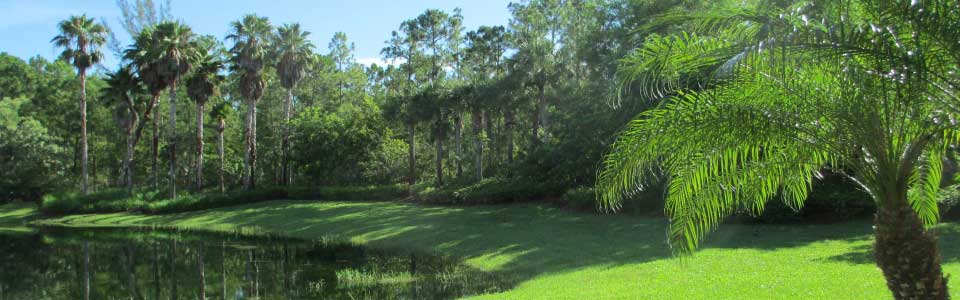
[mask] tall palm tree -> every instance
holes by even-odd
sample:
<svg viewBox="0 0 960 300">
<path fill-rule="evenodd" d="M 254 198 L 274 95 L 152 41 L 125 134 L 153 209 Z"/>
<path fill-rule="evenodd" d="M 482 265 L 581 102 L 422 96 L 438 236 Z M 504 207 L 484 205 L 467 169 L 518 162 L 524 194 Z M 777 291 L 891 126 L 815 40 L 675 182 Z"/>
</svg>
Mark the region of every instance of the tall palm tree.
<svg viewBox="0 0 960 300">
<path fill-rule="evenodd" d="M 290 140 L 289 142 L 290 130 L 289 123 L 292 115 L 293 91 L 298 83 L 304 76 L 306 72 L 305 68 L 311 56 L 314 45 L 308 40 L 309 32 L 301 30 L 299 23 L 284 25 L 278 28 L 275 43 L 278 59 L 276 68 L 281 84 L 288 94 L 284 106 L 284 121 L 281 145 L 282 152 L 281 165 L 281 184 L 290 184 L 289 156 Z"/>
<path fill-rule="evenodd" d="M 234 45 L 231 49 L 231 68 L 240 78 L 240 90 L 247 103 L 246 130 L 246 148 L 244 177 L 244 185 L 246 189 L 255 189 L 256 162 L 257 158 L 256 143 L 256 104 L 262 96 L 265 88 L 262 71 L 264 66 L 267 52 L 266 46 L 270 39 L 272 29 L 268 19 L 254 14 L 244 15 L 240 21 L 231 22 L 231 32 L 226 39 L 233 41 Z"/>
<path fill-rule="evenodd" d="M 177 163 L 176 147 L 177 143 L 176 118 L 176 94 L 178 82 L 182 76 L 189 72 L 197 55 L 196 45 L 193 39 L 195 35 L 188 26 L 176 21 L 164 21 L 155 26 L 154 37 L 159 55 L 158 68 L 159 78 L 169 86 L 169 131 L 168 135 L 169 161 L 169 190 L 171 199 L 176 199 Z"/>
<path fill-rule="evenodd" d="M 213 107 L 210 113 L 211 118 L 217 120 L 217 127 L 216 127 L 218 134 L 218 150 L 219 168 L 218 172 L 219 176 L 219 192 L 225 192 L 224 165 L 224 136 L 223 134 L 226 127 L 226 119 L 229 114 L 231 114 L 231 106 L 226 102 L 221 102 Z"/>
<path fill-rule="evenodd" d="M 125 50 L 124 57 L 135 68 L 140 80 L 146 87 L 151 97 L 149 102 L 144 108 L 143 115 L 135 131 L 133 145 L 137 144 L 142 136 L 142 132 L 148 122 L 152 119 L 152 134 L 153 138 L 151 146 L 152 152 L 152 179 L 154 188 L 159 190 L 159 168 L 158 164 L 159 144 L 159 118 L 152 117 L 152 112 L 158 106 L 161 93 L 168 87 L 168 83 L 163 80 L 160 75 L 160 49 L 158 45 L 158 40 L 154 38 L 155 27 L 151 26 L 143 29 L 135 38 L 132 46 Z M 132 166 L 132 156 L 131 161 L 127 163 Z"/>
<path fill-rule="evenodd" d="M 134 155 L 135 135 L 135 130 L 139 125 L 139 114 L 135 99 L 142 89 L 140 80 L 136 75 L 132 65 L 123 65 L 116 71 L 107 75 L 106 81 L 108 85 L 105 91 L 107 98 L 116 101 L 119 108 L 127 112 L 123 128 L 126 134 L 126 151 L 123 163 L 123 181 L 126 186 L 128 193 L 132 193 L 133 187 L 133 171 L 131 167 L 131 163 Z"/>
<path fill-rule="evenodd" d="M 102 45 L 106 43 L 107 31 L 105 26 L 96 22 L 93 18 L 89 18 L 84 15 L 72 16 L 68 19 L 60 22 L 58 26 L 59 34 L 50 41 L 57 47 L 65 49 L 60 56 L 63 60 L 69 61 L 77 70 L 81 88 L 80 95 L 80 119 L 81 143 L 80 148 L 82 193 L 86 195 L 89 191 L 88 162 L 88 149 L 86 123 L 87 110 L 86 93 L 86 73 L 87 69 L 99 63 L 103 57 L 101 50 Z"/>
<path fill-rule="evenodd" d="M 213 49 L 207 49 L 201 52 L 195 66 L 193 74 L 187 81 L 187 91 L 190 98 L 194 100 L 196 104 L 196 123 L 197 127 L 196 148 L 196 163 L 195 170 L 196 176 L 195 187 L 199 192 L 203 187 L 203 155 L 204 147 L 203 136 L 204 122 L 203 118 L 205 105 L 210 97 L 218 93 L 219 84 L 223 81 L 224 77 L 219 72 L 223 67 L 223 63 Z"/>
<path fill-rule="evenodd" d="M 949 299 L 949 294 L 941 266 L 941 258 L 935 234 L 928 227 L 940 221 L 937 200 L 942 168 L 941 160 L 950 145 L 960 141 L 958 94 L 960 79 L 951 73 L 960 63 L 960 19 L 953 0 L 909 1 L 859 0 L 838 5 L 717 9 L 661 16 L 660 22 L 693 22 L 694 32 L 648 39 L 623 65 L 624 85 L 647 96 L 672 95 L 660 107 L 642 114 L 621 134 L 598 177 L 598 198 L 606 209 L 618 208 L 623 197 L 643 188 L 647 179 L 666 172 L 668 191 L 665 208 L 671 219 L 670 241 L 678 252 L 689 252 L 727 216 L 741 209 L 760 214 L 768 200 L 779 194 L 787 204 L 798 209 L 806 199 L 814 179 L 825 168 L 846 173 L 871 195 L 877 206 L 875 221 L 875 258 L 895 299 Z"/>
</svg>

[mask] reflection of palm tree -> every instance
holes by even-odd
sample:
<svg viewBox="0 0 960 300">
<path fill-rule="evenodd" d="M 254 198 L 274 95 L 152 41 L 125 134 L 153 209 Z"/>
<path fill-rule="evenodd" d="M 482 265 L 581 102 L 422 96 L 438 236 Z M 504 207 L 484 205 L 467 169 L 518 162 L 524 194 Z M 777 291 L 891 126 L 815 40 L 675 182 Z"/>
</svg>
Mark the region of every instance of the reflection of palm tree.
<svg viewBox="0 0 960 300">
<path fill-rule="evenodd" d="M 222 239 L 221 246 L 220 266 L 221 272 L 221 292 L 222 300 L 226 300 L 227 294 L 226 268 L 225 264 L 226 248 L 226 241 Z"/>
<path fill-rule="evenodd" d="M 83 250 L 83 300 L 90 300 L 91 279 L 90 268 L 90 259 L 89 242 L 84 240 L 82 246 Z"/>
<path fill-rule="evenodd" d="M 206 300 L 205 279 L 203 249 L 204 247 L 202 243 L 197 246 L 197 261 L 199 276 L 199 300 Z"/>
<path fill-rule="evenodd" d="M 170 279 L 171 287 L 170 292 L 171 296 L 171 300 L 175 300 L 177 299 L 176 268 L 177 244 L 176 239 L 171 239 L 171 250 L 169 259 L 170 265 Z"/>
</svg>

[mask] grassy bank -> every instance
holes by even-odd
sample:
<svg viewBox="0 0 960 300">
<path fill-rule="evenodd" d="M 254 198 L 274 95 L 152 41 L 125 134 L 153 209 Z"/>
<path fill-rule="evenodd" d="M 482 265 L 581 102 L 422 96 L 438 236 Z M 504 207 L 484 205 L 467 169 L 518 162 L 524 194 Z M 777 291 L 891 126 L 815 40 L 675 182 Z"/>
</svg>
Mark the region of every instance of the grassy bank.
<svg viewBox="0 0 960 300">
<path fill-rule="evenodd" d="M 470 265 L 489 271 L 503 272 L 517 276 L 520 282 L 515 289 L 501 294 L 481 295 L 478 299 L 886 299 L 891 298 L 879 271 L 871 261 L 871 225 L 866 221 L 824 225 L 727 225 L 712 235 L 703 250 L 687 259 L 672 258 L 665 242 L 665 219 L 618 216 L 601 216 L 571 213 L 540 205 L 517 205 L 458 208 L 452 207 L 426 207 L 400 203 L 374 202 L 310 202 L 276 201 L 198 212 L 156 216 L 125 214 L 78 215 L 44 220 L 40 223 L 73 226 L 108 226 L 165 225 L 187 228 L 222 230 L 244 229 L 307 238 L 333 236 L 375 246 L 403 247 L 441 251 L 464 257 Z M 960 274 L 960 224 L 942 225 L 941 235 L 946 273 Z M 960 291 L 960 284 L 951 280 L 951 289 Z"/>
</svg>

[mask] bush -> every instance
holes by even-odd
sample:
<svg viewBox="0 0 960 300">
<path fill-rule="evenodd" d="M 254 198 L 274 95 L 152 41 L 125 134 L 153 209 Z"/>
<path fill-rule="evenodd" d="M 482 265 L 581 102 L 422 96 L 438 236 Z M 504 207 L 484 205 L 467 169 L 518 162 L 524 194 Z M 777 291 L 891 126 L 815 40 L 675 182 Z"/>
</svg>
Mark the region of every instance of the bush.
<svg viewBox="0 0 960 300">
<path fill-rule="evenodd" d="M 496 204 L 535 201 L 561 196 L 557 191 L 562 190 L 558 185 L 545 182 L 536 182 L 532 180 L 520 178 L 513 179 L 499 178 L 489 178 L 470 185 L 445 187 L 439 189 L 431 187 L 414 187 L 414 199 L 420 202 L 438 204 Z"/>
<path fill-rule="evenodd" d="M 561 198 L 562 201 L 561 205 L 568 208 L 580 211 L 589 211 L 594 212 L 598 211 L 598 206 L 597 204 L 595 190 L 589 187 L 578 187 L 580 188 L 569 189 Z"/>
<path fill-rule="evenodd" d="M 291 188 L 287 190 L 288 196 L 293 199 L 325 200 L 330 201 L 385 201 L 402 199 L 408 196 L 409 192 L 406 185 L 395 184 L 397 185 L 354 186 L 339 187 L 299 188 Z"/>
</svg>

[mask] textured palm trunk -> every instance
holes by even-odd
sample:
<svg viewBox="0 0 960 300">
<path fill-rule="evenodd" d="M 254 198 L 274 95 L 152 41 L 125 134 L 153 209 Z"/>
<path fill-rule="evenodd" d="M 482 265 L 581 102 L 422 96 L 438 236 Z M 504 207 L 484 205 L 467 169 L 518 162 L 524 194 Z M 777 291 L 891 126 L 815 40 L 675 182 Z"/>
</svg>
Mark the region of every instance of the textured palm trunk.
<svg viewBox="0 0 960 300">
<path fill-rule="evenodd" d="M 291 180 L 291 172 L 289 168 L 289 159 L 290 137 L 290 122 L 292 114 L 293 92 L 293 88 L 287 90 L 287 98 L 284 104 L 284 123 L 282 135 L 282 143 L 281 147 L 282 151 L 281 165 L 281 185 L 289 185 Z"/>
<path fill-rule="evenodd" d="M 197 127 L 196 148 L 196 164 L 195 168 L 196 176 L 196 191 L 202 191 L 204 183 L 203 176 L 203 165 L 204 139 L 204 103 L 197 103 L 197 108 L 196 123 Z"/>
<path fill-rule="evenodd" d="M 153 123 L 152 158 L 152 173 L 153 185 L 155 190 L 159 190 L 160 185 L 159 183 L 160 179 L 159 174 L 159 163 L 158 159 L 159 153 L 159 129 L 160 117 L 162 116 L 162 112 L 158 111 L 157 118 L 154 118 Z"/>
<path fill-rule="evenodd" d="M 253 125 L 254 105 L 252 100 L 248 100 L 247 106 L 248 104 L 245 124 L 246 128 L 245 129 L 245 159 L 243 179 L 244 188 L 248 190 L 252 188 L 251 178 L 252 170 L 252 138 L 253 130 L 252 132 Z"/>
<path fill-rule="evenodd" d="M 515 129 L 516 123 L 516 117 L 515 112 L 509 108 L 505 110 L 505 119 L 506 126 L 504 135 L 505 135 L 506 152 L 507 156 L 507 162 L 512 165 L 514 158 L 514 148 L 513 133 Z"/>
<path fill-rule="evenodd" d="M 250 189 L 255 189 L 257 180 L 256 176 L 257 174 L 257 118 L 256 112 L 257 114 L 256 102 L 253 102 L 253 106 L 251 108 L 252 115 L 251 116 L 251 131 L 250 144 L 251 152 L 250 185 Z"/>
<path fill-rule="evenodd" d="M 476 180 L 479 181 L 483 179 L 483 163 L 484 139 L 482 133 L 483 119 L 481 111 L 475 107 L 472 112 L 472 130 L 475 137 L 474 144 L 475 151 L 474 155 L 475 175 Z"/>
<path fill-rule="evenodd" d="M 177 152 L 176 148 L 177 144 L 176 117 L 176 82 L 173 82 L 170 87 L 169 94 L 169 128 L 168 138 L 169 156 L 169 195 L 170 199 L 176 199 L 177 173 Z"/>
<path fill-rule="evenodd" d="M 941 267 L 941 256 L 935 234 L 931 231 L 926 229 L 918 216 L 910 206 L 906 196 L 906 188 L 899 192 L 894 194 L 878 207 L 875 230 L 876 239 L 875 248 L 875 254 L 878 265 L 883 272 L 889 288 L 897 300 L 917 299 L 932 300 L 944 300 L 950 298 L 947 286 L 947 280 L 943 275 Z"/>
<path fill-rule="evenodd" d="M 218 172 L 219 176 L 219 189 L 221 193 L 225 192 L 224 164 L 224 141 L 225 119 L 219 119 L 217 128 L 218 134 L 218 150 L 219 168 Z"/>
<path fill-rule="evenodd" d="M 139 117 L 137 111 L 131 106 L 133 105 L 128 99 L 128 110 L 129 108 L 131 118 L 126 130 L 126 151 L 123 163 L 124 182 L 129 195 L 133 193 L 133 174 L 132 163 L 134 155 L 134 147 L 136 140 L 136 131 L 135 127 L 139 127 Z"/>
<path fill-rule="evenodd" d="M 78 73 L 81 87 L 80 99 L 81 143 L 80 147 L 81 165 L 81 182 L 83 195 L 87 195 L 89 191 L 88 162 L 88 147 L 87 124 L 87 112 L 86 89 L 86 70 L 81 68 Z"/>
<path fill-rule="evenodd" d="M 412 121 L 407 124 L 408 134 L 408 152 L 409 174 L 408 178 L 411 188 L 415 184 L 417 179 L 416 162 L 415 132 L 415 127 Z"/>
<path fill-rule="evenodd" d="M 456 166 L 457 170 L 456 177 L 458 178 L 462 178 L 463 168 L 463 131 L 462 127 L 463 127 L 462 115 L 458 112 L 454 114 L 455 128 L 455 132 L 456 160 Z"/>
</svg>

